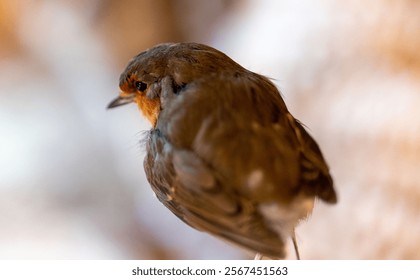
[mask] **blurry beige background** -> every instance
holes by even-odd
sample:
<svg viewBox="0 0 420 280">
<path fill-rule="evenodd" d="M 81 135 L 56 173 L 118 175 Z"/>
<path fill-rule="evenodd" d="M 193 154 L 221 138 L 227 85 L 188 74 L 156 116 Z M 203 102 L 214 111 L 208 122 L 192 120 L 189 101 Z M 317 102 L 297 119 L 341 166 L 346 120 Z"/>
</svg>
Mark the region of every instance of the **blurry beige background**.
<svg viewBox="0 0 420 280">
<path fill-rule="evenodd" d="M 118 77 L 128 60 L 137 53 L 157 43 L 171 41 L 196 41 L 211 45 L 223 51 L 247 68 L 275 79 L 292 113 L 307 125 L 319 143 L 331 168 L 339 196 L 339 204 L 331 207 L 318 203 L 310 220 L 299 227 L 297 233 L 303 259 L 420 259 L 420 17 L 420 2 L 414 0 L 364 1 L 224 0 L 209 1 L 129 0 L 31 0 L 0 0 L 0 259 L 235 259 L 252 257 L 252 253 L 233 247 L 186 226 L 157 201 L 145 179 L 142 164 L 144 153 L 139 143 L 141 132 L 150 128 L 134 106 L 108 112 L 105 107 L 118 91 Z"/>
</svg>

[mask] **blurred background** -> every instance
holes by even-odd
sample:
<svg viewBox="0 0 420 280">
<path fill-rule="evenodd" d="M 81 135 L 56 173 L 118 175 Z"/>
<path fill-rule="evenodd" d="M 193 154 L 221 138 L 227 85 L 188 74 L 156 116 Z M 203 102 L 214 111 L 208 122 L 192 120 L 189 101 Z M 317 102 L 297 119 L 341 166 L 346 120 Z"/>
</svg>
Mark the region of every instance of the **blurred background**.
<svg viewBox="0 0 420 280">
<path fill-rule="evenodd" d="M 143 169 L 144 150 L 139 143 L 143 131 L 150 129 L 134 105 L 110 111 L 104 108 L 118 92 L 118 78 L 129 59 L 139 52 L 161 42 L 196 41 L 216 47 L 250 70 L 271 77 L 281 90 L 291 112 L 306 125 L 320 145 L 331 168 L 339 198 L 336 207 L 317 203 L 311 218 L 296 230 L 303 259 L 420 259 L 420 12 L 420 2 L 415 0 L 362 1 L 258 0 L 181 0 L 177 1 L 163 0 L 0 0 L 0 259 L 233 259 L 252 258 L 254 254 L 232 246 L 186 226 L 157 201 L 146 181 Z M 295 258 L 292 249 L 288 258 Z"/>
</svg>

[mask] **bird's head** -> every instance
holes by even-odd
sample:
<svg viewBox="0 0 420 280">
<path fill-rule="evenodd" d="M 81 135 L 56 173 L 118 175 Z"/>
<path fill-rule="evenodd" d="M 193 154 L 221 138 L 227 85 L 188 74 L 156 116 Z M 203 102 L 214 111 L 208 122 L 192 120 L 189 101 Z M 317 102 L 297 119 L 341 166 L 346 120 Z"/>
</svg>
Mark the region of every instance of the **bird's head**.
<svg viewBox="0 0 420 280">
<path fill-rule="evenodd" d="M 158 45 L 139 54 L 130 61 L 120 77 L 120 95 L 108 105 L 108 108 L 112 108 L 130 103 L 135 102 L 146 117 L 151 122 L 152 126 L 155 126 L 161 107 L 160 93 L 161 89 L 161 82 L 166 76 L 171 79 L 174 92 L 177 92 L 186 85 L 207 75 L 227 70 L 242 72 L 246 70 L 223 53 L 215 49 L 205 45 L 196 43 L 180 43 L 174 44 L 169 43 Z"/>
</svg>

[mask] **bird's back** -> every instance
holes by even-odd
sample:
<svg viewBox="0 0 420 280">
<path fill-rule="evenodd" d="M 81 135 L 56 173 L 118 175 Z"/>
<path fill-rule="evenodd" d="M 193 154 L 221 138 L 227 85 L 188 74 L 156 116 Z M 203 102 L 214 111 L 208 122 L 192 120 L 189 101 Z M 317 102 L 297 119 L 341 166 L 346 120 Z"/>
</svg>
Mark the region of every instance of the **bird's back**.
<svg viewBox="0 0 420 280">
<path fill-rule="evenodd" d="M 169 87 L 174 81 L 168 81 L 166 88 L 163 81 L 161 98 L 162 108 L 155 128 L 151 130 L 147 145 L 147 153 L 144 164 L 148 179 L 161 202 L 182 220 L 194 227 L 266 255 L 274 257 L 284 257 L 284 237 L 311 211 L 313 200 L 317 196 L 328 202 L 335 202 L 336 198 L 328 168 L 316 143 L 298 122 L 289 113 L 275 86 L 267 78 L 242 69 L 235 71 L 228 70 L 210 74 L 186 84 L 184 88 Z"/>
</svg>

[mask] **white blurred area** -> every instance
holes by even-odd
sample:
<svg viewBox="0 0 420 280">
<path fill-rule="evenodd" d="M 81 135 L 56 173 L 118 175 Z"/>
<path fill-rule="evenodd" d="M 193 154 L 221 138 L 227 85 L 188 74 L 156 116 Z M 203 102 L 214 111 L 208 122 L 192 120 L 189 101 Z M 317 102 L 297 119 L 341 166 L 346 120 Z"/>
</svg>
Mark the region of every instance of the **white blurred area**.
<svg viewBox="0 0 420 280">
<path fill-rule="evenodd" d="M 118 92 L 118 78 L 126 63 L 133 55 L 157 43 L 171 41 L 195 41 L 209 44 L 223 51 L 247 68 L 275 79 L 292 113 L 303 122 L 318 141 L 331 168 L 339 198 L 337 206 L 328 206 L 318 203 L 312 217 L 298 228 L 297 234 L 303 259 L 420 259 L 420 172 L 420 53 L 420 4 L 417 0 L 365 1 L 254 0 L 244 1 L 97 0 L 57 1 L 0 0 L 0 259 L 226 259 L 251 258 L 251 254 L 186 226 L 158 202 L 145 179 L 143 168 L 143 151 L 139 141 L 149 126 L 134 106 L 108 111 L 104 108 Z"/>
</svg>

